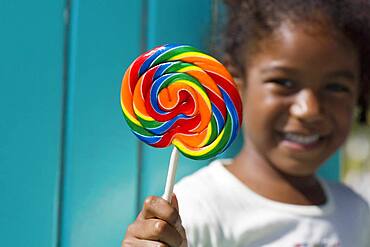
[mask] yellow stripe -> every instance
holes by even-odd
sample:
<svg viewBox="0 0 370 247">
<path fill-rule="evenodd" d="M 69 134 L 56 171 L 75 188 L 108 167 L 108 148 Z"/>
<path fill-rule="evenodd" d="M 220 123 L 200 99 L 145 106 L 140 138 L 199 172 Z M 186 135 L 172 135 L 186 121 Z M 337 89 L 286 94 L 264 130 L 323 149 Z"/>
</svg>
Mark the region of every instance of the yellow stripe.
<svg viewBox="0 0 370 247">
<path fill-rule="evenodd" d="M 122 99 L 121 101 L 121 106 L 123 111 L 125 115 L 130 121 L 139 126 L 142 127 L 141 123 L 134 117 L 128 112 L 124 105 Z"/>
<path fill-rule="evenodd" d="M 147 121 L 154 121 L 154 119 L 152 117 L 145 115 L 138 110 L 135 105 L 135 104 L 133 105 L 134 111 L 136 114 L 137 115 L 141 118 Z"/>
<path fill-rule="evenodd" d="M 183 152 L 192 156 L 201 156 L 209 152 L 217 146 L 222 138 L 224 134 L 224 130 L 226 129 L 223 129 L 220 134 L 215 140 L 215 141 L 205 148 L 203 149 L 197 150 L 193 150 L 186 148 L 186 146 L 182 143 L 179 141 L 175 139 L 172 143 L 180 150 Z"/>
<path fill-rule="evenodd" d="M 207 134 L 203 141 L 200 143 L 198 147 L 202 147 L 209 141 L 212 131 L 212 126 L 210 121 L 207 128 Z"/>
<path fill-rule="evenodd" d="M 182 53 L 170 58 L 169 61 L 178 60 L 180 60 L 185 57 L 195 56 L 196 57 L 201 57 L 205 58 L 218 62 L 216 59 L 210 56 L 203 53 L 197 52 L 186 52 Z"/>
<path fill-rule="evenodd" d="M 202 88 L 193 82 L 186 80 L 179 80 L 175 82 L 179 83 L 183 83 L 186 84 L 191 87 L 195 89 L 200 95 L 201 93 L 201 95 L 205 101 L 210 111 L 212 110 L 211 107 L 211 103 L 208 97 L 208 96 Z"/>
<path fill-rule="evenodd" d="M 193 70 L 199 71 L 203 71 L 202 69 L 196 66 L 189 66 L 184 68 L 183 68 L 179 70 L 178 71 L 178 72 L 183 73 L 190 71 L 195 71 Z"/>
</svg>

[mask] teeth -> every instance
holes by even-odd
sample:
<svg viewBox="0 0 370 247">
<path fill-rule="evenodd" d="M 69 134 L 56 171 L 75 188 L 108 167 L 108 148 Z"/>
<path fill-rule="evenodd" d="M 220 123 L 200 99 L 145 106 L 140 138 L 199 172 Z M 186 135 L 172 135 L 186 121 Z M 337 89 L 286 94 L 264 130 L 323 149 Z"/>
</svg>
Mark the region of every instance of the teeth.
<svg viewBox="0 0 370 247">
<path fill-rule="evenodd" d="M 287 140 L 301 144 L 305 144 L 305 145 L 314 143 L 315 142 L 319 139 L 320 135 L 316 134 L 315 135 L 307 136 L 296 134 L 290 133 L 286 133 L 285 135 L 285 139 L 287 139 Z"/>
</svg>

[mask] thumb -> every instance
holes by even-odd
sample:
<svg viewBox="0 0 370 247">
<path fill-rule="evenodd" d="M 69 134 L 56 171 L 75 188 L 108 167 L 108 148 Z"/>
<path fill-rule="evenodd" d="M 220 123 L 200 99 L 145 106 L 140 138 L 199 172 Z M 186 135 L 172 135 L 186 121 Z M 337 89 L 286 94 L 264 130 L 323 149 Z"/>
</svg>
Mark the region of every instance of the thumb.
<svg viewBox="0 0 370 247">
<path fill-rule="evenodd" d="M 183 240 L 181 246 L 179 247 L 187 247 L 187 239 L 185 230 L 182 224 L 181 218 L 179 214 L 179 218 L 175 225 L 176 230 L 177 229 Z M 173 206 L 179 213 L 179 210 L 178 201 L 176 196 L 173 192 L 171 202 L 171 206 Z"/>
<path fill-rule="evenodd" d="M 179 213 L 179 210 L 178 201 L 175 193 L 172 194 L 171 204 Z"/>
</svg>

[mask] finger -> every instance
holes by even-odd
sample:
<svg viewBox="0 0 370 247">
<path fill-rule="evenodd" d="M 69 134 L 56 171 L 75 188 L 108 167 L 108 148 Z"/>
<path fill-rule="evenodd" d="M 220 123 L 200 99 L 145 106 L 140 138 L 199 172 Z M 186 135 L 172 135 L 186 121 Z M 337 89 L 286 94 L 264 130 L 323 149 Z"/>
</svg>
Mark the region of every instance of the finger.
<svg viewBox="0 0 370 247">
<path fill-rule="evenodd" d="M 165 221 L 158 219 L 147 219 L 145 220 L 140 220 L 129 226 L 128 231 L 130 237 L 155 241 L 159 241 L 169 245 L 170 246 L 180 246 L 183 241 L 183 237 L 181 235 L 173 226 L 169 224 Z"/>
<path fill-rule="evenodd" d="M 180 235 L 183 241 L 183 242 L 187 240 L 186 235 L 186 233 L 184 228 L 181 224 L 175 227 L 175 228 Z M 181 246 L 183 246 L 182 244 Z M 186 244 L 185 246 L 187 246 Z"/>
<path fill-rule="evenodd" d="M 186 233 L 184 228 L 182 225 L 181 217 L 178 213 L 178 202 L 177 198 L 175 194 L 173 194 L 171 202 L 172 206 L 173 207 L 169 208 L 169 203 L 160 197 L 148 197 L 145 202 L 144 209 L 141 213 L 141 219 L 148 219 L 159 218 L 166 221 L 174 227 L 180 235 L 184 242 L 186 243 Z M 169 209 L 170 211 L 164 210 L 166 211 L 160 211 L 161 205 L 163 208 L 161 209 Z M 185 244 L 181 246 L 186 246 Z"/>
<path fill-rule="evenodd" d="M 147 240 L 132 238 L 128 239 L 124 239 L 121 246 L 124 247 L 139 247 L 137 246 L 144 247 L 168 247 L 168 245 L 164 243 L 156 241 Z"/>
<path fill-rule="evenodd" d="M 184 239 L 181 245 L 179 246 L 182 247 L 188 247 L 187 239 Z"/>
<path fill-rule="evenodd" d="M 162 242 L 170 246 L 188 246 L 183 244 L 186 242 L 185 231 L 183 231 L 183 235 L 176 229 L 165 221 L 158 219 L 148 219 L 146 220 L 138 220 L 129 226 L 127 230 L 125 240 L 130 239 L 135 239 L 150 240 L 155 241 Z"/>
<path fill-rule="evenodd" d="M 149 219 L 158 218 L 163 220 L 175 227 L 177 224 L 181 224 L 181 220 L 177 209 L 170 205 L 167 201 L 162 198 L 153 196 L 150 196 L 145 200 L 143 209 L 139 216 L 142 219 Z"/>
<path fill-rule="evenodd" d="M 171 204 L 179 213 L 179 207 L 177 197 L 175 193 L 172 194 Z"/>
<path fill-rule="evenodd" d="M 175 227 L 180 234 L 183 238 L 184 239 L 186 239 L 186 236 L 184 227 L 182 225 L 181 217 L 179 214 L 179 220 L 175 223 Z M 177 197 L 175 193 L 172 196 L 172 198 L 171 203 L 174 208 L 179 212 L 179 207 Z"/>
<path fill-rule="evenodd" d="M 148 228 L 149 226 L 152 231 L 151 234 L 148 238 L 148 239 L 153 240 L 157 240 L 165 243 L 171 246 L 179 246 L 182 242 L 183 238 L 181 235 L 174 226 L 165 221 L 156 219 L 150 219 L 150 224 L 148 224 Z"/>
</svg>

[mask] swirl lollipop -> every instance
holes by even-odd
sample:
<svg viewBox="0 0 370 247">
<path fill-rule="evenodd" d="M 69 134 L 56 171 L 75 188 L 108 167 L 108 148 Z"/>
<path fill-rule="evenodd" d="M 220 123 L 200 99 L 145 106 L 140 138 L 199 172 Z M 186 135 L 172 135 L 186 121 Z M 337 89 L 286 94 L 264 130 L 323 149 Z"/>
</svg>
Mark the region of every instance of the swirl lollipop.
<svg viewBox="0 0 370 247">
<path fill-rule="evenodd" d="M 193 47 L 186 45 L 167 44 L 153 49 L 143 54 L 134 61 L 127 70 L 123 78 L 121 92 L 121 104 L 126 121 L 133 132 L 140 140 L 154 147 L 166 147 L 172 144 L 176 147 L 172 153 L 169 172 L 173 170 L 172 174 L 168 176 L 166 188 L 169 182 L 171 188 L 167 200 L 171 196 L 177 160 L 177 149 L 185 156 L 194 159 L 207 159 L 223 152 L 228 148 L 236 137 L 242 121 L 242 103 L 237 89 L 230 74 L 223 65 L 214 58 L 201 52 Z"/>
</svg>

